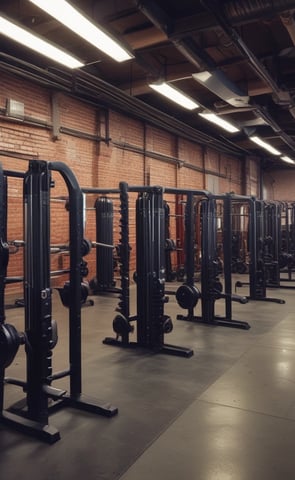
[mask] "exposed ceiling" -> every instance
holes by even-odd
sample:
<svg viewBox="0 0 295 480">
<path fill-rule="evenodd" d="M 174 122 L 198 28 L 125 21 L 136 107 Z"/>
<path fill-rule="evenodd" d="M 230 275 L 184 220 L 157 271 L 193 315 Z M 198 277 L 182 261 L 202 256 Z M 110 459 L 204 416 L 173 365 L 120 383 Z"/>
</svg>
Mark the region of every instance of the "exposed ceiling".
<svg viewBox="0 0 295 480">
<path fill-rule="evenodd" d="M 0 34 L 0 69 L 19 73 L 53 87 L 58 87 L 102 105 L 109 105 L 193 139 L 205 145 L 210 145 L 222 151 L 241 156 L 252 153 L 261 157 L 263 168 L 295 168 L 286 164 L 277 157 L 269 154 L 248 139 L 250 135 L 257 135 L 269 143 L 283 154 L 295 159 L 295 0 L 132 0 L 71 0 L 71 3 L 125 44 L 135 57 L 120 64 L 103 54 L 27 0 L 0 0 L 0 14 L 42 36 L 82 60 L 87 65 L 76 71 L 71 71 L 27 49 Z M 149 83 L 160 80 L 165 80 L 201 104 L 198 110 L 188 111 L 166 99 L 149 87 Z M 197 115 L 201 110 L 209 110 L 240 127 L 240 132 L 228 133 Z M 210 82 L 202 83 L 197 73 L 210 72 Z"/>
</svg>

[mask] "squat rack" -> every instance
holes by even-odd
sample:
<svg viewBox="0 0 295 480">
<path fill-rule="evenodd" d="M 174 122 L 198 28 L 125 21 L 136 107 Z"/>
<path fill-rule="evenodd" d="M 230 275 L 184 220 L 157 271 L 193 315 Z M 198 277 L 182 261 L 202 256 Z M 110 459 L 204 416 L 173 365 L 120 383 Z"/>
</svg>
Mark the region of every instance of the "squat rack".
<svg viewBox="0 0 295 480">
<path fill-rule="evenodd" d="M 49 424 L 49 414 L 64 406 L 75 408 L 110 417 L 117 413 L 117 408 L 107 403 L 103 403 L 82 394 L 81 337 L 81 274 L 83 231 L 83 198 L 81 189 L 72 171 L 63 162 L 50 162 L 31 160 L 27 172 L 23 175 L 24 225 L 25 236 L 24 249 L 24 285 L 25 331 L 20 333 L 4 322 L 4 292 L 6 271 L 8 255 L 6 248 L 6 211 L 7 207 L 6 182 L 6 174 L 14 176 L 13 172 L 4 172 L 0 179 L 1 196 L 0 221 L 2 254 L 0 282 L 1 294 L 1 349 L 10 358 L 5 360 L 1 369 L 0 398 L 0 422 L 37 437 L 49 443 L 53 443 L 60 439 L 60 433 L 55 427 Z M 52 185 L 51 171 L 57 171 L 62 177 L 68 190 L 69 198 L 70 251 L 69 318 L 69 369 L 52 374 L 52 352 L 56 341 L 51 313 L 50 262 L 50 189 Z M 4 370 L 12 361 L 21 343 L 25 344 L 26 358 L 26 381 L 4 377 Z M 25 398 L 7 409 L 3 409 L 4 383 L 21 386 L 26 394 Z M 70 392 L 52 387 L 52 381 L 69 376 Z"/>
<path fill-rule="evenodd" d="M 133 348 L 139 347 L 150 350 L 156 353 L 164 353 L 179 356 L 190 357 L 194 354 L 191 349 L 164 343 L 164 335 L 172 331 L 173 327 L 171 318 L 164 313 L 164 305 L 170 300 L 165 294 L 165 217 L 163 195 L 165 190 L 161 187 L 155 186 L 131 186 L 124 182 L 119 184 L 121 205 L 121 217 L 120 221 L 121 231 L 119 250 L 119 254 L 121 281 L 120 301 L 116 309 L 117 313 L 113 321 L 113 327 L 116 337 L 106 337 L 102 343 L 109 345 Z M 137 311 L 135 315 L 130 316 L 130 296 L 129 263 L 130 250 L 129 241 L 129 192 L 134 192 L 138 194 L 136 202 L 136 270 L 135 274 L 136 292 L 136 303 Z M 136 325 L 137 341 L 130 341 L 130 334 L 134 329 L 134 321 Z"/>
<path fill-rule="evenodd" d="M 231 273 L 232 253 L 231 242 L 232 238 L 231 205 L 233 199 L 237 200 L 241 197 L 229 194 L 221 195 L 208 194 L 200 198 L 196 208 L 194 196 L 204 194 L 204 192 L 187 191 L 186 213 L 185 244 L 187 278 L 185 284 L 179 287 L 176 293 L 176 298 L 180 306 L 188 310 L 187 315 L 177 315 L 177 319 L 214 325 L 245 329 L 249 329 L 250 325 L 246 322 L 232 319 L 232 302 L 247 303 L 247 297 L 233 294 Z M 194 243 L 196 223 L 196 214 L 200 215 L 201 241 L 201 292 L 196 286 L 194 280 Z M 217 241 L 217 201 L 222 202 L 223 210 L 223 237 L 222 241 L 223 253 L 223 265 L 224 287 L 219 279 L 221 261 L 219 257 Z M 225 299 L 225 316 L 215 315 L 215 302 L 220 299 Z M 201 315 L 194 315 L 194 309 L 201 298 Z"/>
</svg>

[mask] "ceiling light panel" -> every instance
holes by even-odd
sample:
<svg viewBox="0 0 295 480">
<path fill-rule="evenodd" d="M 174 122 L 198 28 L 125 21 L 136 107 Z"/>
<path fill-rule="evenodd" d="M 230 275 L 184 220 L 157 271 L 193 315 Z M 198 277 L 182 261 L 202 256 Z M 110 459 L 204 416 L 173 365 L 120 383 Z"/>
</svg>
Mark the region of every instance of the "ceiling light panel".
<svg viewBox="0 0 295 480">
<path fill-rule="evenodd" d="M 256 136 L 253 136 L 249 137 L 251 141 L 255 143 L 263 148 L 274 155 L 281 155 L 281 152 L 276 149 L 269 144 L 258 137 Z"/>
<path fill-rule="evenodd" d="M 72 56 L 36 35 L 10 21 L 2 16 L 0 16 L 0 33 L 28 48 L 33 50 L 65 66 L 72 69 L 78 68 L 83 66 L 84 64 L 74 57 Z"/>
<path fill-rule="evenodd" d="M 234 133 L 240 131 L 238 130 L 240 129 L 233 125 L 229 122 L 223 119 L 219 116 L 213 113 L 207 112 L 209 113 L 199 113 L 200 116 L 205 119 L 217 125 L 227 131 L 231 133 Z"/>
<path fill-rule="evenodd" d="M 46 12 L 68 28 L 88 42 L 96 48 L 103 52 L 118 62 L 122 62 L 128 60 L 134 56 L 124 48 L 109 35 L 95 25 L 65 0 L 28 0 Z"/>
<path fill-rule="evenodd" d="M 282 156 L 281 159 L 285 162 L 291 164 L 295 164 L 295 161 L 289 157 L 287 156 Z"/>
<path fill-rule="evenodd" d="M 170 100 L 176 103 L 189 110 L 193 110 L 199 107 L 199 104 L 189 97 L 184 94 L 180 91 L 174 87 L 164 82 L 160 83 L 156 83 L 148 85 L 154 90 L 161 94 Z"/>
</svg>

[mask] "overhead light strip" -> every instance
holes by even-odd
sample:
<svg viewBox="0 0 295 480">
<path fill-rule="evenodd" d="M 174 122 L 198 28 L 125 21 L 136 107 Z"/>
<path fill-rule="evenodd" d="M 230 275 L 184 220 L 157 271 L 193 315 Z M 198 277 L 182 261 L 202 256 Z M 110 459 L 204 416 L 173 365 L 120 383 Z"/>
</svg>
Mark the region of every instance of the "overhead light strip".
<svg viewBox="0 0 295 480">
<path fill-rule="evenodd" d="M 274 155 L 281 155 L 281 152 L 276 149 L 269 144 L 258 137 L 256 136 L 253 136 L 249 137 L 251 141 L 255 143 L 263 148 Z"/>
<path fill-rule="evenodd" d="M 2 16 L 0 16 L 0 33 L 17 42 L 65 66 L 72 69 L 79 68 L 83 66 L 84 64 L 74 57 L 46 41 L 45 41 L 38 36 L 31 33 L 27 30 L 21 27 L 10 21 Z"/>
<path fill-rule="evenodd" d="M 65 0 L 28 0 L 30 1 L 53 17 L 68 28 L 98 49 L 117 61 L 118 62 L 122 62 L 134 57 L 133 55 L 124 48 L 109 35 L 100 28 L 95 25 L 76 9 Z"/>
<path fill-rule="evenodd" d="M 217 115 L 213 113 L 208 112 L 202 112 L 204 113 L 199 113 L 200 116 L 205 119 L 217 125 L 227 131 L 231 133 L 239 132 L 239 128 L 238 128 L 229 122 L 221 118 Z"/>
<path fill-rule="evenodd" d="M 295 164 L 295 161 L 289 157 L 287 156 L 282 156 L 281 159 L 282 160 L 287 163 L 291 164 Z"/>
<path fill-rule="evenodd" d="M 179 90 L 165 82 L 159 83 L 149 84 L 150 87 L 170 100 L 176 103 L 189 110 L 193 110 L 199 108 L 199 104 L 189 97 L 184 94 Z"/>
</svg>

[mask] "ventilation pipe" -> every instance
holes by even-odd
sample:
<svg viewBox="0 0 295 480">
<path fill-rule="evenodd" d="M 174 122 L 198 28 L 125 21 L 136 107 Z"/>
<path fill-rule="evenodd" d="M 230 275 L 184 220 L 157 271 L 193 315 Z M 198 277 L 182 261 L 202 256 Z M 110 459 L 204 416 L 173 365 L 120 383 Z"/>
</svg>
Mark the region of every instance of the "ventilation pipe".
<svg viewBox="0 0 295 480">
<path fill-rule="evenodd" d="M 273 92 L 273 100 L 277 103 L 288 107 L 291 115 L 294 116 L 295 104 L 289 92 L 281 89 L 266 69 L 247 46 L 239 35 L 229 22 L 225 14 L 226 10 L 222 11 L 219 2 L 215 0 L 201 0 L 202 6 L 210 12 L 216 19 L 219 25 L 223 30 L 232 40 L 235 45 L 239 50 L 248 60 L 259 77 L 270 86 Z M 294 140 L 284 132 L 277 128 L 277 124 L 273 120 L 270 115 L 267 115 L 268 119 L 268 123 L 270 126 L 288 146 L 295 145 Z M 269 7 L 274 3 L 267 1 L 260 3 L 265 4 L 265 7 Z M 290 2 L 279 1 L 278 3 L 283 9 L 283 5 L 289 4 Z M 259 113 L 265 118 L 265 112 L 260 109 Z M 230 2 L 237 6 L 239 2 Z M 246 4 L 253 5 L 251 1 Z M 246 3 L 240 2 L 244 5 Z"/>
<path fill-rule="evenodd" d="M 294 14 L 294 10 L 290 11 L 287 11 L 281 14 L 280 17 L 282 23 L 288 32 L 294 46 L 295 46 L 295 25 Z"/>
<path fill-rule="evenodd" d="M 275 81 L 238 34 L 231 25 L 231 21 L 236 22 L 248 19 L 260 17 L 264 14 L 276 14 L 281 13 L 295 6 L 295 0 L 277 0 L 274 3 L 273 0 L 247 1 L 233 0 L 222 5 L 223 11 L 221 10 L 219 1 L 215 0 L 200 0 L 201 4 L 207 11 L 211 13 L 216 20 L 216 25 L 222 28 L 242 54 L 250 63 L 257 74 L 271 89 L 274 95 L 274 100 L 279 104 L 283 104 L 288 107 L 292 116 L 295 109 L 295 105 L 290 96 L 289 92 L 281 90 Z M 212 59 L 204 52 L 199 50 L 191 39 L 185 38 L 173 40 L 173 26 L 171 18 L 158 6 L 151 0 L 133 0 L 136 6 L 152 23 L 163 31 L 178 50 L 193 64 L 201 70 L 206 70 L 211 71 L 217 68 Z M 288 146 L 294 149 L 295 143 L 291 137 L 281 130 L 273 119 L 265 110 L 260 107 L 255 105 L 257 112 Z"/>
</svg>

